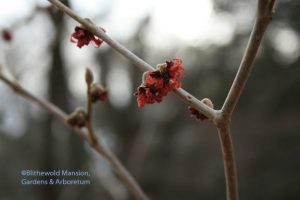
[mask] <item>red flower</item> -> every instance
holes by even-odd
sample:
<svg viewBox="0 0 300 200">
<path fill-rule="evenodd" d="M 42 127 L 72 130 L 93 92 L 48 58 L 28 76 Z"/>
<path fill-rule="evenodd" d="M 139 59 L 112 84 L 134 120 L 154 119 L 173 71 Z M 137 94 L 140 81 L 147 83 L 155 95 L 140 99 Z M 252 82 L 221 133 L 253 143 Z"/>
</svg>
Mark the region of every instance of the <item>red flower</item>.
<svg viewBox="0 0 300 200">
<path fill-rule="evenodd" d="M 194 108 L 190 106 L 189 105 L 188 109 L 191 115 L 192 118 L 194 116 L 195 117 L 200 121 L 204 121 L 205 119 L 209 119 L 207 117 Z"/>
<path fill-rule="evenodd" d="M 166 61 L 167 65 L 166 70 L 168 74 L 169 80 L 173 83 L 171 84 L 173 88 L 173 89 L 181 87 L 181 81 L 180 83 L 179 78 L 182 78 L 185 74 L 185 69 L 181 66 L 182 62 L 182 60 L 180 59 L 174 59 L 172 60 Z"/>
<path fill-rule="evenodd" d="M 75 31 L 76 32 L 72 33 L 70 41 L 74 43 L 77 43 L 77 46 L 80 48 L 85 45 L 89 45 L 90 42 L 94 42 L 93 43 L 96 47 L 100 47 L 100 46 L 103 42 L 103 40 L 102 40 L 94 35 L 94 34 L 82 27 L 75 26 Z M 105 31 L 104 29 L 101 30 Z"/>
<path fill-rule="evenodd" d="M 155 102 L 159 102 L 158 103 L 162 101 L 162 98 L 158 91 L 153 85 L 151 86 L 147 86 L 142 84 L 142 85 L 138 87 L 137 92 L 136 91 L 135 96 L 137 96 L 138 107 L 140 107 L 140 108 L 147 104 L 154 104 Z"/>
<path fill-rule="evenodd" d="M 179 79 L 180 78 L 182 78 L 185 74 L 185 70 L 181 65 L 183 60 L 179 59 L 174 59 L 172 60 L 166 61 L 166 65 L 161 65 L 162 67 L 158 70 L 150 72 L 147 73 L 145 77 L 145 82 L 149 84 L 154 84 L 156 88 L 160 89 L 163 88 L 168 91 L 181 87 L 181 83 Z"/>
<path fill-rule="evenodd" d="M 171 91 L 180 87 L 181 85 L 179 78 L 182 78 L 184 75 L 184 68 L 181 66 L 182 62 L 180 59 L 174 59 L 171 61 L 166 61 L 166 63 L 159 65 L 157 70 L 153 71 L 146 72 L 144 76 L 144 83 L 140 86 L 135 94 L 137 97 L 138 107 L 142 107 L 146 104 L 152 104 L 156 102 L 161 102 L 164 96 L 165 96 Z"/>
<path fill-rule="evenodd" d="M 162 73 L 158 70 L 154 71 L 148 72 L 145 74 L 145 81 L 147 85 L 154 85 L 154 87 L 159 88 L 165 87 L 164 86 L 165 84 L 163 79 L 162 78 Z"/>
<path fill-rule="evenodd" d="M 12 39 L 12 33 L 8 30 L 4 29 L 2 32 L 2 38 L 6 41 L 11 41 Z"/>
</svg>

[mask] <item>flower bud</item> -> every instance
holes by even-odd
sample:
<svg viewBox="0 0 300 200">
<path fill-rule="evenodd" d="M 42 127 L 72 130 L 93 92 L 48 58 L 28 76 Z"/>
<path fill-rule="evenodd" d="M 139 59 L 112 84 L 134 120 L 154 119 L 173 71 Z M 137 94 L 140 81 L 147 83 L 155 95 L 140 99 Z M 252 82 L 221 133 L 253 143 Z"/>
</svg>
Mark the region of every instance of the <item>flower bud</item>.
<svg viewBox="0 0 300 200">
<path fill-rule="evenodd" d="M 99 84 L 92 84 L 90 89 L 90 93 L 89 93 L 92 103 L 95 103 L 100 100 L 101 101 L 106 101 L 107 99 L 107 95 L 108 95 L 106 90 Z"/>
<path fill-rule="evenodd" d="M 91 85 L 93 83 L 93 79 L 94 80 L 92 71 L 88 68 L 86 68 L 85 78 L 87 85 Z"/>
<path fill-rule="evenodd" d="M 85 126 L 86 126 L 87 116 L 85 110 L 83 108 L 79 107 L 80 108 L 76 108 L 74 112 L 73 112 L 67 117 L 66 122 L 71 126 L 77 128 L 81 128 Z"/>
<path fill-rule="evenodd" d="M 209 107 L 213 109 L 214 107 L 213 103 L 212 102 L 209 98 L 205 98 L 200 101 Z"/>
</svg>

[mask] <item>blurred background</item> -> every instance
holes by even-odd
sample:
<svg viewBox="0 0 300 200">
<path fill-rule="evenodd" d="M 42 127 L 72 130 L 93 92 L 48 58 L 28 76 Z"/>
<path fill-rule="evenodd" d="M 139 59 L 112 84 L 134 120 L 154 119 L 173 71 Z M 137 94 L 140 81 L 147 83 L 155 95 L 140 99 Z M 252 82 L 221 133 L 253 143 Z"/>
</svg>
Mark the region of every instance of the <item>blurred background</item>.
<svg viewBox="0 0 300 200">
<path fill-rule="evenodd" d="M 76 107 L 85 105 L 85 96 L 86 88 L 84 78 L 85 67 L 90 67 L 94 72 L 98 81 L 109 89 L 109 101 L 97 104 L 94 110 L 94 124 L 97 134 L 116 154 L 140 184 L 151 199 L 168 200 L 225 199 L 225 182 L 220 148 L 216 129 L 207 120 L 201 123 L 190 117 L 186 105 L 173 95 L 169 95 L 162 103 L 147 106 L 139 110 L 133 94 L 140 83 L 142 72 L 111 49 L 105 43 L 99 50 L 91 45 L 80 49 L 70 42 L 70 36 L 77 23 L 52 7 L 45 0 L 11 0 L 0 3 L 0 29 L 9 31 L 12 37 L 10 41 L 2 36 L 0 40 L 0 62 L 4 67 L 4 71 L 9 71 L 23 86 L 36 95 L 46 98 L 68 113 L 72 112 Z M 139 56 L 154 66 L 172 58 L 181 58 L 187 73 L 183 80 L 183 88 L 200 99 L 208 97 L 214 102 L 216 109 L 221 107 L 235 75 L 248 39 L 254 19 L 256 5 L 256 1 L 236 0 L 189 0 L 183 1 L 161 0 L 88 0 L 65 0 L 64 3 L 68 5 L 82 16 L 90 18 L 98 25 L 106 29 L 108 34 L 119 41 Z M 259 199 L 300 199 L 300 125 L 300 56 L 300 2 L 296 0 L 282 0 L 277 2 L 274 19 L 267 31 L 256 60 L 254 69 L 232 119 L 232 131 L 239 177 L 240 198 L 246 200 Z M 132 199 L 127 190 L 111 170 L 108 164 L 75 134 L 41 108 L 14 94 L 7 86 L 0 82 L 0 199 L 46 199 L 114 199 L 121 200 Z M 55 169 L 85 170 L 91 173 L 91 185 L 75 186 L 25 186 L 20 183 L 22 169 L 50 170 Z"/>
</svg>

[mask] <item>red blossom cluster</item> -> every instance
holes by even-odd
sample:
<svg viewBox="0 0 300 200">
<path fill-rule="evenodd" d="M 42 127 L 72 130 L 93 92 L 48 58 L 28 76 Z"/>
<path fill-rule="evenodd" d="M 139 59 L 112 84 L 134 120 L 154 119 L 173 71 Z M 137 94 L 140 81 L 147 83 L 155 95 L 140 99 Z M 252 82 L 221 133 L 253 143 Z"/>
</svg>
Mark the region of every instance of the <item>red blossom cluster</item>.
<svg viewBox="0 0 300 200">
<path fill-rule="evenodd" d="M 83 27 L 76 26 L 75 28 L 75 32 L 73 33 L 72 33 L 70 41 L 74 43 L 77 43 L 77 47 L 81 48 L 82 46 L 87 45 L 91 42 L 96 46 L 94 47 L 100 47 L 100 46 L 103 42 L 103 40 L 102 40 L 94 35 L 94 34 L 87 30 Z M 105 30 L 101 28 L 104 32 Z"/>
<path fill-rule="evenodd" d="M 179 79 L 183 77 L 185 73 L 185 69 L 181 65 L 183 60 L 179 59 L 167 60 L 164 64 L 159 64 L 157 67 L 158 69 L 154 71 L 149 71 L 144 74 L 144 82 L 139 86 L 135 95 L 137 98 L 138 107 L 142 107 L 147 104 L 152 104 L 157 102 L 158 103 L 162 101 L 164 96 L 174 89 L 181 87 L 181 83 Z"/>
<path fill-rule="evenodd" d="M 189 105 L 188 109 L 192 117 L 193 117 L 193 116 L 197 118 L 197 120 L 202 121 L 206 120 L 204 119 L 209 119 L 207 117 L 194 108 L 190 106 Z"/>
</svg>

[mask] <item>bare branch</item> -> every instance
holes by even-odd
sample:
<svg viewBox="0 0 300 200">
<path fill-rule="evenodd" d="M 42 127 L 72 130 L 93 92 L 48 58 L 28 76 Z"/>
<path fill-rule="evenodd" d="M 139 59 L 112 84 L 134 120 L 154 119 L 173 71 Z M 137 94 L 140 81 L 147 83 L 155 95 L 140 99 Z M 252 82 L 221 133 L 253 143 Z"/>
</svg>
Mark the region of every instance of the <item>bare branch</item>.
<svg viewBox="0 0 300 200">
<path fill-rule="evenodd" d="M 11 80 L 5 76 L 0 71 L 0 79 L 6 84 L 17 94 L 29 100 L 30 101 L 39 105 L 57 118 L 61 121 L 67 126 L 71 128 L 84 138 L 90 145 L 90 146 L 106 159 L 110 164 L 131 193 L 135 196 L 136 199 L 143 200 L 147 200 L 147 197 L 131 175 L 120 162 L 116 156 L 100 142 L 97 140 L 91 140 L 89 130 L 95 135 L 90 122 L 90 128 L 88 125 L 88 130 L 84 129 L 74 129 L 66 123 L 67 114 L 50 102 L 44 99 L 38 97 L 32 94 L 21 86 L 20 84 L 13 80 Z"/>
<path fill-rule="evenodd" d="M 92 107 L 93 105 L 90 93 L 91 87 L 91 85 L 93 81 L 93 75 L 89 68 L 87 68 L 86 71 L 86 76 L 85 74 L 87 89 L 87 127 L 89 135 L 90 143 L 92 144 L 97 142 L 97 139 L 94 132 L 92 125 Z"/>
<path fill-rule="evenodd" d="M 58 0 L 49 0 L 52 4 L 81 24 L 88 30 L 100 38 L 104 41 L 116 51 L 127 59 L 143 71 L 150 71 L 154 70 L 154 67 L 144 61 L 118 42 L 109 37 L 106 33 L 89 21 L 83 18 L 78 15 L 72 10 L 66 6 Z M 173 91 L 181 99 L 186 103 L 190 105 L 199 111 L 210 119 L 214 120 L 216 114 L 215 110 L 210 108 L 201 102 L 196 98 L 181 88 Z"/>
<path fill-rule="evenodd" d="M 232 113 L 236 105 L 245 86 L 252 69 L 254 60 L 261 42 L 266 29 L 272 18 L 272 12 L 275 0 L 259 0 L 257 9 L 256 20 L 253 27 L 252 32 L 250 36 L 249 41 L 247 46 L 238 71 L 232 85 L 225 101 L 222 108 L 222 113 L 225 115 L 231 116 Z M 227 117 L 228 120 L 231 117 Z"/>
<path fill-rule="evenodd" d="M 122 164 L 112 152 L 104 147 L 103 145 L 99 145 L 98 141 L 95 146 L 93 148 L 99 153 L 107 159 L 112 166 L 115 171 L 121 179 L 128 189 L 133 195 L 137 200 L 148 200 L 148 198 L 144 193 L 140 187 L 129 172 L 128 172 Z"/>
<path fill-rule="evenodd" d="M 235 160 L 234 155 L 234 151 L 230 130 L 230 128 L 228 124 L 223 124 L 218 127 L 218 130 L 219 138 L 220 142 L 222 151 L 224 165 L 224 169 L 226 181 L 226 186 L 227 200 L 238 200 L 238 189 L 237 174 Z"/>
<path fill-rule="evenodd" d="M 46 110 L 52 114 L 61 121 L 65 124 L 68 125 L 65 123 L 65 119 L 67 116 L 68 115 L 53 104 L 52 103 L 45 100 L 37 97 L 29 92 L 25 89 L 17 82 L 8 78 L 2 73 L 0 73 L 0 80 L 1 80 L 6 84 L 16 93 L 21 96 L 22 96 L 32 102 L 36 103 Z"/>
</svg>

